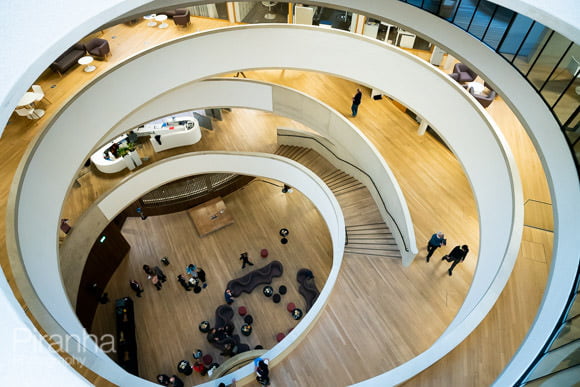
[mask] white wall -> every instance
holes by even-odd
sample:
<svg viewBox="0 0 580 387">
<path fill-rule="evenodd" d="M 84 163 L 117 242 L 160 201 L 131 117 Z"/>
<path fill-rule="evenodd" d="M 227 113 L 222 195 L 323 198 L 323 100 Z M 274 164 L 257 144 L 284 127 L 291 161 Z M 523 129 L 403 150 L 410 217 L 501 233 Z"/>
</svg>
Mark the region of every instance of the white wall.
<svg viewBox="0 0 580 387">
<path fill-rule="evenodd" d="M 494 301 L 505 282 L 492 284 L 500 266 L 508 276 L 519 245 L 518 223 L 522 222 L 521 190 L 514 163 L 497 129 L 488 121 L 485 111 L 459 86 L 427 63 L 403 51 L 373 39 L 369 39 L 338 30 L 321 30 L 315 27 L 284 25 L 236 27 L 202 33 L 169 42 L 152 51 L 138 55 L 113 70 L 101 75 L 68 104 L 44 132 L 26 166 L 18 195 L 17 217 L 18 231 L 19 246 L 30 278 L 40 298 L 55 318 L 69 333 L 80 333 L 83 329 L 67 302 L 59 276 L 55 245 L 60 209 L 56 204 L 64 201 L 67 187 L 90 151 L 104 136 L 106 132 L 128 113 L 152 99 L 192 79 L 202 79 L 217 73 L 228 73 L 250 68 L 291 67 L 337 74 L 395 95 L 401 101 L 415 111 L 419 111 L 442 135 L 461 161 L 472 185 L 479 209 L 481 237 L 478 267 L 469 293 L 455 321 L 469 317 L 472 330 L 486 313 L 471 313 L 491 286 L 488 298 Z M 449 342 L 440 342 L 421 365 L 427 366 L 452 349 Z M 164 71 L 154 78 L 145 75 L 156 71 L 159 60 L 179 54 L 185 60 L 167 62 Z M 458 343 L 468 334 L 469 330 L 455 331 L 451 343 Z M 82 127 L 78 125 L 78 113 L 91 110 L 94 114 L 85 116 Z M 422 369 L 411 364 L 404 374 L 408 377 Z M 197 52 L 210 52 L 215 47 L 221 48 L 201 61 Z M 435 104 L 425 89 L 438 96 L 446 104 Z M 488 149 L 484 158 L 477 155 L 484 149 Z M 43 197 L 36 195 L 41 186 L 43 190 Z M 357 53 L 345 57 L 343 51 Z M 59 157 L 54 157 L 54 149 L 59 149 Z M 361 56 L 374 59 L 363 61 Z M 312 61 L 315 52 L 318 60 Z M 142 73 L 148 78 L 144 83 Z M 333 119 L 331 125 L 340 123 Z M 270 47 L 265 53 L 262 47 Z M 192 55 L 190 61 L 184 55 Z"/>
</svg>

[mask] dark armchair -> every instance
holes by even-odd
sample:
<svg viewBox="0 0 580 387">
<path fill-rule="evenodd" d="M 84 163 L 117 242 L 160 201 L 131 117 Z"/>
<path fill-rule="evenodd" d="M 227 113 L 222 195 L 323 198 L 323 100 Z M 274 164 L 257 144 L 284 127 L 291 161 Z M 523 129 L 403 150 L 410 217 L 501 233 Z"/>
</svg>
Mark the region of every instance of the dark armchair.
<svg viewBox="0 0 580 387">
<path fill-rule="evenodd" d="M 460 63 L 455 64 L 453 73 L 449 75 L 457 81 L 461 83 L 466 82 L 472 82 L 477 78 L 477 74 L 466 66 L 467 65 Z"/>
<path fill-rule="evenodd" d="M 476 94 L 474 91 L 473 87 L 469 87 L 469 93 L 485 108 L 486 108 L 492 103 L 496 96 L 496 92 L 494 90 L 490 90 L 489 94 Z"/>
<path fill-rule="evenodd" d="M 175 25 L 180 26 L 187 26 L 190 22 L 190 14 L 189 10 L 185 9 L 184 8 L 185 13 L 175 14 L 173 18 Z"/>
<path fill-rule="evenodd" d="M 107 40 L 98 38 L 94 38 L 86 44 L 86 48 L 89 54 L 99 59 L 105 59 L 110 53 L 110 49 L 109 44 Z"/>
<path fill-rule="evenodd" d="M 157 12 L 157 15 L 163 14 L 169 16 L 167 17 L 172 19 L 177 15 L 185 15 L 187 11 L 188 15 L 190 11 L 185 8 L 177 8 L 179 9 L 169 10 L 168 10 Z"/>
<path fill-rule="evenodd" d="M 52 70 L 56 72 L 61 76 L 70 68 L 77 64 L 78 59 L 86 55 L 85 45 L 81 43 L 77 43 L 71 47 L 61 55 L 49 66 Z"/>
</svg>

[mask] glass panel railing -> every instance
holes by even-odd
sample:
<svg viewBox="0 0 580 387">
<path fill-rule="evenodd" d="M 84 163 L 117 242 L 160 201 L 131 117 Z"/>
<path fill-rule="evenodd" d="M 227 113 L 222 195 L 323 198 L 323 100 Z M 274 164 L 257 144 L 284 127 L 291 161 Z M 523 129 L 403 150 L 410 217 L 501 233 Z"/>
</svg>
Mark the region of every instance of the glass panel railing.
<svg viewBox="0 0 580 387">
<path fill-rule="evenodd" d="M 553 387 L 574 386 L 578 386 L 578 376 L 580 373 L 580 365 L 569 368 L 563 370 L 549 375 L 543 378 L 538 379 L 525 384 L 526 387 Z"/>
<path fill-rule="evenodd" d="M 568 368 L 576 366 L 580 364 L 580 340 L 577 340 L 567 345 L 545 354 L 538 363 L 528 378 L 528 382 L 532 381 L 536 379 L 542 378 Z"/>
<path fill-rule="evenodd" d="M 523 49 L 523 45 L 531 31 L 534 23 L 533 20 L 525 16 L 516 14 L 510 26 L 506 30 L 503 42 L 499 45 L 497 51 L 501 55 L 507 60 L 511 62 L 516 58 L 518 53 Z"/>
<path fill-rule="evenodd" d="M 577 293 L 568 313 L 567 320 L 569 320 L 576 317 L 580 315 L 580 295 Z"/>
<path fill-rule="evenodd" d="M 580 46 L 575 42 L 529 18 L 485 0 L 442 0 L 436 3 L 428 0 L 401 0 L 447 20 L 480 40 L 513 65 L 538 92 L 554 115 L 567 139 L 578 169 L 580 161 Z M 572 292 L 568 301 L 568 308 L 553 331 L 550 340 L 516 385 L 522 386 L 549 385 L 572 385 L 577 382 L 580 371 L 580 302 L 577 292 L 580 281 L 577 276 L 576 289 Z"/>
<path fill-rule="evenodd" d="M 562 327 L 557 337 L 551 345 L 550 350 L 553 350 L 558 348 L 580 338 L 580 317 L 575 317 L 575 318 L 568 320 Z"/>
</svg>

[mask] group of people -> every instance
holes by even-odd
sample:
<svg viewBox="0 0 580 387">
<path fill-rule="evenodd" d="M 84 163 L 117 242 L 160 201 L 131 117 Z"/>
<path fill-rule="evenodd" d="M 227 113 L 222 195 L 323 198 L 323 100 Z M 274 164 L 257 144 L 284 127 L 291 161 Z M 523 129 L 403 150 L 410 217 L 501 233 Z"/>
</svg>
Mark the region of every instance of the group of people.
<svg viewBox="0 0 580 387">
<path fill-rule="evenodd" d="M 186 268 L 186 275 L 191 276 L 187 279 L 184 275 L 180 274 L 177 276 L 177 280 L 186 291 L 193 290 L 195 294 L 201 292 L 202 289 L 207 287 L 206 278 L 206 273 L 202 268 L 192 264 L 189 264 Z"/>
<path fill-rule="evenodd" d="M 177 275 L 177 280 L 186 291 L 193 290 L 195 294 L 201 292 L 202 289 L 207 287 L 206 278 L 206 273 L 202 268 L 192 264 L 189 264 L 186 268 L 186 273 L 191 277 L 187 278 L 181 274 Z M 145 263 L 142 268 L 148 278 L 158 291 L 162 289 L 162 284 L 167 281 L 167 277 L 158 265 L 152 268 Z M 135 292 L 137 297 L 141 297 L 141 295 L 144 291 L 143 287 L 139 281 L 133 279 L 129 281 L 130 288 Z M 169 263 L 166 256 L 161 260 L 168 263 Z"/>
<path fill-rule="evenodd" d="M 459 263 L 464 261 L 469 251 L 468 245 L 461 245 L 463 246 L 456 245 L 449 254 L 444 255 L 441 260 L 445 260 L 452 263 L 452 264 L 448 271 L 449 276 L 453 276 L 452 275 L 453 270 Z M 427 247 L 427 251 L 426 262 L 428 262 L 435 251 L 442 246 L 446 246 L 447 242 L 443 233 L 438 231 L 437 233 L 433 234 L 428 242 Z"/>
<path fill-rule="evenodd" d="M 159 266 L 155 266 L 152 268 L 148 265 L 144 264 L 142 267 L 147 276 L 147 279 L 150 280 L 157 290 L 161 290 L 163 282 L 166 282 L 167 278 L 166 276 Z M 144 291 L 143 287 L 139 281 L 133 279 L 129 281 L 129 285 L 131 289 L 135 292 L 137 297 L 141 297 L 141 295 Z"/>
</svg>

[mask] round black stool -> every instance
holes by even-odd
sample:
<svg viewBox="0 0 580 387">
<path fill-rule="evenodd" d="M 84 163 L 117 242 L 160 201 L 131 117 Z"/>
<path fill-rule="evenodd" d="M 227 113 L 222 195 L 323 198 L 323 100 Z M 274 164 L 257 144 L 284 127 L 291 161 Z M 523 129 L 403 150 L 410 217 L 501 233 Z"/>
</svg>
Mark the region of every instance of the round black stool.
<svg viewBox="0 0 580 387">
<path fill-rule="evenodd" d="M 211 327 L 209 321 L 203 321 L 198 325 L 199 329 L 202 333 L 206 333 L 210 331 Z"/>
<path fill-rule="evenodd" d="M 271 297 L 273 294 L 273 288 L 270 286 L 265 286 L 263 289 L 263 294 L 267 297 Z"/>
</svg>

